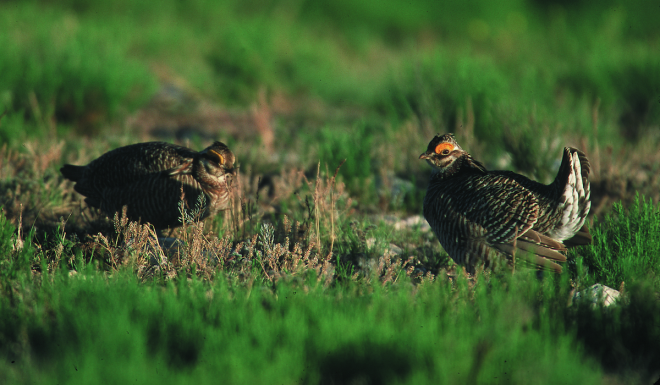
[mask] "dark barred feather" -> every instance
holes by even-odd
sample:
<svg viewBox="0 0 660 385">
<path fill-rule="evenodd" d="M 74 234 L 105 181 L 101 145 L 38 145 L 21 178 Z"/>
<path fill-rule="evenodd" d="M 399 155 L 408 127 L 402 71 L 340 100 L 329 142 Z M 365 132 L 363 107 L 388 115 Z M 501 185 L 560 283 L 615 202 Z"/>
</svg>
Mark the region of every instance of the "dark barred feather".
<svg viewBox="0 0 660 385">
<path fill-rule="evenodd" d="M 590 194 L 588 178 L 590 165 L 585 155 L 577 149 L 565 148 L 561 165 L 554 182 L 549 185 L 542 184 L 510 171 L 489 171 L 479 162 L 475 160 L 456 143 L 452 134 L 435 137 L 419 159 L 426 159 L 437 171 L 430 181 L 424 203 L 424 214 L 443 247 L 454 261 L 472 272 L 480 265 L 491 267 L 515 259 L 522 264 L 560 272 L 562 267 L 555 262 L 565 262 L 566 258 L 562 253 L 566 247 L 591 243 L 591 236 L 584 224 L 590 208 Z"/>
<path fill-rule="evenodd" d="M 126 146 L 108 152 L 85 166 L 64 165 L 60 170 L 65 178 L 76 182 L 74 189 L 85 197 L 88 205 L 102 210 L 109 215 L 119 212 L 126 206 L 128 219 L 151 223 L 157 230 L 181 225 L 181 215 L 178 203 L 183 199 L 184 207 L 193 208 L 202 193 L 207 206 L 199 219 L 207 217 L 228 208 L 230 200 L 230 191 L 235 172 L 233 167 L 234 155 L 223 143 L 217 142 L 201 152 L 162 142 L 149 142 Z"/>
</svg>

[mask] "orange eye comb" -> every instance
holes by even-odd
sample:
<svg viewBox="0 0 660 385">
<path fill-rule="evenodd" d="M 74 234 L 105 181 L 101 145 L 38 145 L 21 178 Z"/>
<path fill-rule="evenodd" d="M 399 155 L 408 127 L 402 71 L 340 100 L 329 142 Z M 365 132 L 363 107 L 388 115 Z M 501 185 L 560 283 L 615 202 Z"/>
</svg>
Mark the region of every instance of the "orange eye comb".
<svg viewBox="0 0 660 385">
<path fill-rule="evenodd" d="M 218 162 L 219 164 L 223 164 L 224 162 L 224 157 L 220 154 L 217 152 L 213 150 L 210 150 L 208 151 L 215 155 L 216 155 L 219 161 Z"/>
<path fill-rule="evenodd" d="M 436 154 L 440 154 L 445 150 L 451 151 L 455 148 L 454 147 L 452 144 L 448 143 L 442 143 L 438 145 L 437 145 L 435 149 L 435 152 Z"/>
</svg>

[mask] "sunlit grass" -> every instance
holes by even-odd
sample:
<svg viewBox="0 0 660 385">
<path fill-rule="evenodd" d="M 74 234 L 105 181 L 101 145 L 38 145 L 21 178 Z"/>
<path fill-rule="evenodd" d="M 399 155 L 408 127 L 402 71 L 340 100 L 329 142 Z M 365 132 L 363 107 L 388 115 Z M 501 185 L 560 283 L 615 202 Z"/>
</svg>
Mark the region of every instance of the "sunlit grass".
<svg viewBox="0 0 660 385">
<path fill-rule="evenodd" d="M 32 236 L 26 236 L 20 248 L 16 228 L 0 215 L 3 286 L 0 298 L 0 350 L 3 379 L 14 383 L 45 382 L 86 382 L 90 378 L 149 381 L 216 381 L 215 373 L 222 370 L 228 383 L 284 381 L 288 382 L 349 381 L 359 378 L 395 378 L 404 383 L 471 382 L 529 383 L 544 373 L 542 383 L 565 383 L 579 377 L 580 383 L 601 383 L 604 367 L 631 381 L 644 381 L 655 369 L 660 330 L 655 316 L 660 309 L 653 269 L 643 255 L 655 256 L 655 238 L 635 235 L 643 225 L 652 231 L 658 222 L 655 205 L 641 204 L 594 227 L 595 245 L 572 252 L 578 270 L 539 278 L 532 270 L 519 270 L 514 274 L 494 275 L 483 272 L 471 277 L 442 268 L 433 275 L 419 276 L 395 257 L 382 254 L 392 242 L 425 242 L 415 233 L 398 238 L 386 224 L 338 224 L 334 268 L 328 269 L 312 245 L 312 262 L 296 265 L 297 256 L 280 247 L 297 233 L 262 225 L 257 236 L 232 250 L 227 245 L 206 251 L 195 246 L 204 236 L 194 230 L 177 258 L 173 256 L 174 276 L 163 263 L 154 275 L 140 273 L 151 257 L 140 245 L 144 238 L 128 226 L 107 250 L 118 264 L 104 266 L 102 253 L 90 260 L 58 231 L 50 249 L 34 248 Z M 621 280 L 628 282 L 618 304 L 606 309 L 574 302 L 572 294 L 596 281 L 613 285 Z M 608 250 L 618 250 L 619 258 L 610 258 Z"/>
<path fill-rule="evenodd" d="M 581 383 L 598 383 L 601 374 L 595 362 L 583 356 L 563 329 L 556 326 L 562 314 L 542 303 L 566 302 L 569 289 L 566 279 L 559 283 L 560 289 L 546 287 L 552 282 L 540 283 L 531 275 L 469 282 L 460 276 L 454 284 L 443 279 L 413 287 L 406 279 L 395 285 L 345 283 L 338 287 L 326 289 L 313 278 L 279 283 L 269 288 L 259 283 L 237 284 L 220 278 L 213 284 L 182 278 L 166 285 L 138 283 L 132 274 L 121 270 L 108 277 L 91 268 L 69 277 L 66 270 L 43 275 L 41 285 L 25 282 L 13 292 L 24 297 L 19 305 L 9 306 L 8 297 L 2 297 L 2 353 L 9 361 L 2 361 L 4 379 L 17 383 L 36 381 L 44 383 L 137 380 L 145 383 L 194 381 L 214 384 L 220 371 L 226 383 L 262 383 L 338 381 L 343 382 L 364 378 L 386 381 L 396 378 L 403 383 L 486 382 L 527 383 L 543 372 L 544 383 L 562 383 L 578 378 Z M 538 303 L 540 292 L 550 297 Z"/>
</svg>

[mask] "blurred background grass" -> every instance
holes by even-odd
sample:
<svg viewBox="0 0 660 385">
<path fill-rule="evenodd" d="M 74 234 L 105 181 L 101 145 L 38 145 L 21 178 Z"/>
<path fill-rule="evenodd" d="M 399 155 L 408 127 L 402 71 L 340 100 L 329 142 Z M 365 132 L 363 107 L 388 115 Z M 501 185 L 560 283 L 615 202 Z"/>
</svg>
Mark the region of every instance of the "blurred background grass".
<svg viewBox="0 0 660 385">
<path fill-rule="evenodd" d="M 437 2 L 433 1 L 252 1 L 230 2 L 164 0 L 160 2 L 115 1 L 107 4 L 85 1 L 10 1 L 0 3 L 0 72 L 0 107 L 7 112 L 0 126 L 0 139 L 15 145 L 30 137 L 95 135 L 110 141 L 118 134 L 145 140 L 154 137 L 154 122 L 143 123 L 139 112 L 154 106 L 154 100 L 167 100 L 159 115 L 205 115 L 199 103 L 236 114 L 264 107 L 272 140 L 264 137 L 263 131 L 242 127 L 232 130 L 216 120 L 177 124 L 159 132 L 158 139 L 178 140 L 177 131 L 192 129 L 192 139 L 211 137 L 265 144 L 270 156 L 254 156 L 253 149 L 238 150 L 239 159 L 249 160 L 254 172 L 277 172 L 294 164 L 311 170 L 320 158 L 333 170 L 341 157 L 348 159 L 341 174 L 353 193 L 367 198 L 375 196 L 374 188 L 356 188 L 367 175 L 390 180 L 402 174 L 417 181 L 426 180 L 429 170 L 415 159 L 435 132 L 455 132 L 464 146 L 491 167 L 512 168 L 547 181 L 553 176 L 561 146 L 578 145 L 590 154 L 609 145 L 614 151 L 641 141 L 658 141 L 660 118 L 660 28 L 657 23 L 660 10 L 653 1 L 610 2 L 576 1 Z M 596 173 L 601 159 L 594 159 Z"/>
<path fill-rule="evenodd" d="M 178 77 L 202 96 L 222 105 L 247 107 L 256 102 L 259 90 L 264 90 L 270 101 L 273 95 L 283 95 L 298 107 L 318 101 L 324 108 L 320 121 L 333 117 L 352 121 L 373 114 L 393 130 L 411 117 L 430 122 L 436 130 L 455 129 L 459 111 L 473 106 L 475 139 L 487 142 L 486 152 L 497 152 L 509 131 L 516 135 L 520 121 L 529 121 L 533 132 L 548 125 L 552 136 L 580 135 L 606 143 L 616 143 L 623 138 L 633 140 L 660 123 L 660 59 L 657 54 L 660 29 L 655 22 L 660 13 L 654 1 L 637 1 L 622 5 L 615 2 L 507 1 L 496 4 L 485 1 L 456 2 L 344 1 L 258 1 L 228 2 L 167 0 L 159 2 L 116 1 L 106 4 L 83 1 L 11 1 L 2 3 L 1 102 L 10 114 L 21 114 L 26 122 L 52 118 L 59 124 L 78 126 L 103 125 L 107 118 L 130 112 L 144 105 L 161 84 Z M 17 123 L 2 125 L 5 141 L 21 136 Z M 594 104 L 599 103 L 598 131 L 594 132 L 591 117 Z"/>
</svg>

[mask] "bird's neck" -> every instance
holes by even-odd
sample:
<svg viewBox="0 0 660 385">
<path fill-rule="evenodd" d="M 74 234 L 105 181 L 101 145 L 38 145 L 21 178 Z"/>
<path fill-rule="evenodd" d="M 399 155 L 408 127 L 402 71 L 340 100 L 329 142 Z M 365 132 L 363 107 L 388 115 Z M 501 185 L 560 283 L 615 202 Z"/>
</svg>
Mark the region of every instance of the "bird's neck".
<svg viewBox="0 0 660 385">
<path fill-rule="evenodd" d="M 209 176 L 208 171 L 207 171 L 202 159 L 198 156 L 193 162 L 193 175 L 198 183 L 205 189 L 207 189 L 213 185 L 212 180 Z"/>
<path fill-rule="evenodd" d="M 440 178 L 443 179 L 452 177 L 472 175 L 484 175 L 488 172 L 482 163 L 474 159 L 468 154 L 464 154 L 447 167 L 436 174 L 436 178 Z"/>
</svg>

